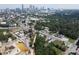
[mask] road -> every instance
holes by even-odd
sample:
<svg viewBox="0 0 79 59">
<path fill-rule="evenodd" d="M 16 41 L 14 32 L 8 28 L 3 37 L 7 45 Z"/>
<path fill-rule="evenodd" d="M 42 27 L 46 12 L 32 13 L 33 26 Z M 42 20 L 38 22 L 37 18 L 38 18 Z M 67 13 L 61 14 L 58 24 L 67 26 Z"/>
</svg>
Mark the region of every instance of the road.
<svg viewBox="0 0 79 59">
<path fill-rule="evenodd" d="M 18 27 L 0 27 L 0 29 L 11 29 L 16 28 Z"/>
<path fill-rule="evenodd" d="M 77 49 L 76 43 L 79 39 L 79 38 L 73 43 L 72 44 L 66 51 L 65 54 L 66 55 L 70 54 L 68 53 L 71 52 L 76 52 L 76 47 Z"/>
<path fill-rule="evenodd" d="M 21 30 L 23 30 L 28 29 L 26 25 L 25 27 L 25 25 L 20 22 L 22 21 L 18 22 L 19 25 Z M 36 36 L 34 26 L 36 25 L 36 21 L 33 26 L 32 24 L 33 27 L 32 28 L 33 32 L 35 35 L 32 46 L 34 47 L 34 44 L 36 40 Z M 29 54 L 34 55 L 34 49 L 32 49 L 29 45 L 28 48 L 29 48 L 31 53 Z M 22 39 L 15 35 L 15 34 L 11 32 L 12 36 L 13 35 L 18 39 L 22 40 Z M 28 39 L 24 39 L 23 42 L 27 43 L 28 46 L 29 44 Z M 28 24 L 28 26 L 29 26 L 29 25 Z"/>
<path fill-rule="evenodd" d="M 36 33 L 33 41 L 32 47 L 34 47 L 34 44 L 36 40 L 36 35 L 37 37 Z"/>
</svg>

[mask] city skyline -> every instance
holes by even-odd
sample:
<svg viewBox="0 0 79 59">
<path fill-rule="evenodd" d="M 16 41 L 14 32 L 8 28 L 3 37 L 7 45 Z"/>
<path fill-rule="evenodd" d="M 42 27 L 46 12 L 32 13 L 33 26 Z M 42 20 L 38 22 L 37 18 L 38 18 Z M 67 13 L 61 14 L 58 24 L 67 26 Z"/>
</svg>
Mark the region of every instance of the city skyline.
<svg viewBox="0 0 79 59">
<path fill-rule="evenodd" d="M 46 8 L 61 9 L 79 9 L 79 4 L 23 4 L 24 6 L 24 8 L 28 8 L 30 6 L 28 5 L 32 5 L 39 8 L 43 7 Z M 0 4 L 0 9 L 4 9 L 8 8 L 13 9 L 18 8 L 22 8 L 22 4 Z"/>
</svg>

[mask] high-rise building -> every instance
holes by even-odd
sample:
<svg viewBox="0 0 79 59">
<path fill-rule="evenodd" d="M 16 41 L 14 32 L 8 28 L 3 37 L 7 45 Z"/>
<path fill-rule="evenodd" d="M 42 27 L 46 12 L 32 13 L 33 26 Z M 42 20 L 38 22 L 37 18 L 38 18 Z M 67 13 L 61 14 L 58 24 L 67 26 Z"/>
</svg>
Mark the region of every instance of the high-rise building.
<svg viewBox="0 0 79 59">
<path fill-rule="evenodd" d="M 22 13 L 24 10 L 24 5 L 22 3 Z"/>
</svg>

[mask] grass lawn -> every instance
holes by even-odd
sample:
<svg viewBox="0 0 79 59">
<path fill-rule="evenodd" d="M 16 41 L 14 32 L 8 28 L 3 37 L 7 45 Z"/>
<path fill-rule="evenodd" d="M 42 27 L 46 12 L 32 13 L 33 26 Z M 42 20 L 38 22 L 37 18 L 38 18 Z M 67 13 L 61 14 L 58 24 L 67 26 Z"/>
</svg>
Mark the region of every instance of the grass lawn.
<svg viewBox="0 0 79 59">
<path fill-rule="evenodd" d="M 52 47 L 55 49 L 56 55 L 62 55 L 63 53 L 63 51 L 55 47 Z"/>
<path fill-rule="evenodd" d="M 8 32 L 8 29 L 0 29 L 0 35 L 3 35 L 3 32 Z"/>
<path fill-rule="evenodd" d="M 69 38 L 69 42 L 72 43 L 76 40 L 75 39 Z"/>
</svg>

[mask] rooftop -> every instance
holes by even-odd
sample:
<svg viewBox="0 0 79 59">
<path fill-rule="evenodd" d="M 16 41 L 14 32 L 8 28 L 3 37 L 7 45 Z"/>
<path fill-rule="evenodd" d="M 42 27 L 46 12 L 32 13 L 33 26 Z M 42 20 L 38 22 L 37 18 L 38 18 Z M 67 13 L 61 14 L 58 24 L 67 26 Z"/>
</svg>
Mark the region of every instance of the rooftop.
<svg viewBox="0 0 79 59">
<path fill-rule="evenodd" d="M 20 49 L 21 52 L 27 52 L 28 50 L 28 49 L 23 42 L 19 42 L 17 44 L 16 42 L 16 46 Z"/>
</svg>

